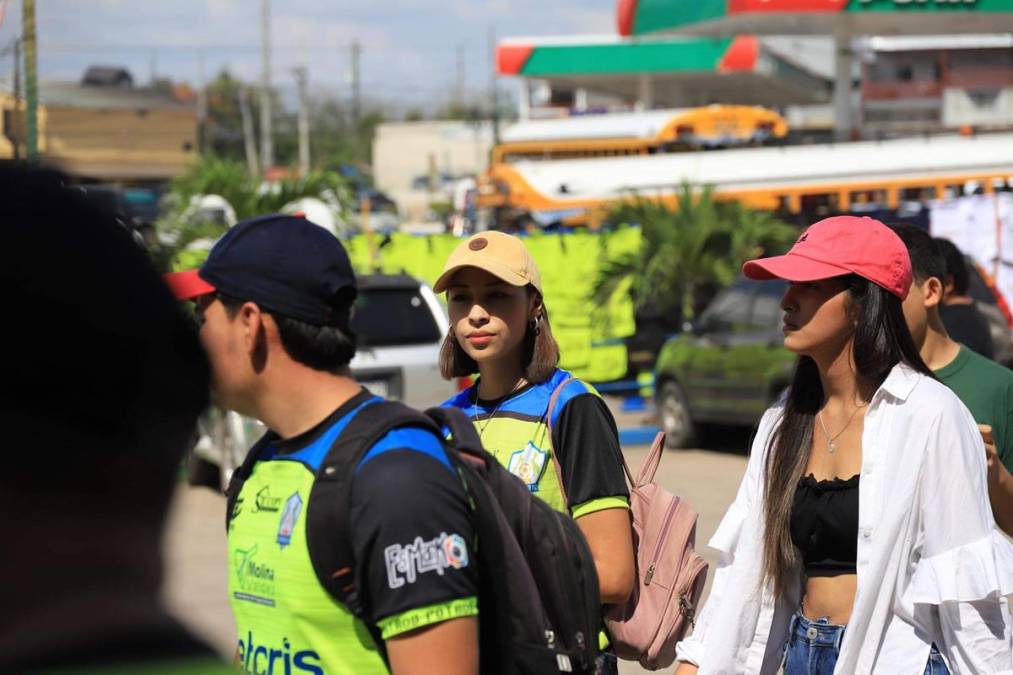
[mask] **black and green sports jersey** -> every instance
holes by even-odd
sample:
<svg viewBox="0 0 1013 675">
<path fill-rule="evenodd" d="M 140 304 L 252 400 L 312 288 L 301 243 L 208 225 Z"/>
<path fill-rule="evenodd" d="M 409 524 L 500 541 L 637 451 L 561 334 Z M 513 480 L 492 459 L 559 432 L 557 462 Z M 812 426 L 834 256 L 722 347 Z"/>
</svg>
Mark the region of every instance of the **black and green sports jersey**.
<svg viewBox="0 0 1013 675">
<path fill-rule="evenodd" d="M 306 508 L 319 466 L 341 432 L 360 409 L 380 400 L 364 390 L 311 431 L 291 439 L 264 438 L 258 458 L 235 503 L 229 526 L 229 593 L 238 628 L 238 654 L 243 669 L 249 673 L 298 674 L 350 674 L 387 672 L 368 628 L 319 584 L 307 547 Z M 426 430 L 401 427 L 388 433 L 370 448 L 357 467 L 351 490 L 350 522 L 358 585 L 363 588 L 368 617 L 386 639 L 413 629 L 478 613 L 476 568 L 471 559 L 474 546 L 470 508 L 463 487 L 446 454 L 442 440 Z"/>
<path fill-rule="evenodd" d="M 477 399 L 478 385 L 474 385 L 446 402 L 444 406 L 459 408 L 471 417 L 485 447 L 510 471 L 527 483 L 531 491 L 557 510 L 570 512 L 575 518 L 609 508 L 628 508 L 629 495 L 620 461 L 621 452 L 615 422 L 606 404 L 592 386 L 574 378 L 563 389 L 555 406 L 551 439 L 546 417 L 550 398 L 557 387 L 572 376 L 569 372 L 558 368 L 546 382 L 529 385 L 496 402 Z M 557 475 L 552 453 L 556 453 L 563 476 Z M 564 500 L 561 484 L 567 493 Z"/>
</svg>

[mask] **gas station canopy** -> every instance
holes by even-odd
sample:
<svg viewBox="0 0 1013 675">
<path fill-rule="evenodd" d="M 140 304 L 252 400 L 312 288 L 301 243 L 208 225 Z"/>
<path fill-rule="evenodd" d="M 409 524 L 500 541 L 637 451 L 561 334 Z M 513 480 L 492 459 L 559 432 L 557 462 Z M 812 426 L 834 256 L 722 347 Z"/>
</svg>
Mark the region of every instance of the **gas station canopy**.
<svg viewBox="0 0 1013 675">
<path fill-rule="evenodd" d="M 684 35 L 787 34 L 811 34 L 834 35 L 844 24 L 848 33 L 855 35 L 896 35 L 1013 32 L 1013 0 L 619 0 L 617 11 L 618 31 L 625 36 L 677 32 Z"/>
<path fill-rule="evenodd" d="M 614 36 L 578 36 L 571 38 L 515 38 L 502 41 L 497 47 L 497 68 L 500 75 L 545 80 L 555 88 L 584 89 L 644 102 L 650 107 L 668 107 L 704 105 L 716 102 L 772 106 L 824 102 L 829 99 L 829 82 L 788 63 L 754 37 L 702 38 L 667 37 L 642 39 L 631 39 Z"/>
</svg>

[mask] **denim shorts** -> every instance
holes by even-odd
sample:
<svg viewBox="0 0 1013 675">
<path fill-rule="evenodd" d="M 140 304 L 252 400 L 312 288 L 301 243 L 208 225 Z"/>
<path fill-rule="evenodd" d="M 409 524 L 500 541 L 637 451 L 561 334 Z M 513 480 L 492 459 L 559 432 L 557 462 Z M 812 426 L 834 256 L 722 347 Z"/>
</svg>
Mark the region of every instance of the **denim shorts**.
<svg viewBox="0 0 1013 675">
<path fill-rule="evenodd" d="M 792 619 L 789 631 L 789 638 L 785 646 L 784 675 L 831 675 L 835 667 L 846 626 L 830 624 L 827 618 L 808 620 L 799 610 Z M 946 665 L 936 646 L 932 645 L 924 675 L 950 675 Z"/>
</svg>

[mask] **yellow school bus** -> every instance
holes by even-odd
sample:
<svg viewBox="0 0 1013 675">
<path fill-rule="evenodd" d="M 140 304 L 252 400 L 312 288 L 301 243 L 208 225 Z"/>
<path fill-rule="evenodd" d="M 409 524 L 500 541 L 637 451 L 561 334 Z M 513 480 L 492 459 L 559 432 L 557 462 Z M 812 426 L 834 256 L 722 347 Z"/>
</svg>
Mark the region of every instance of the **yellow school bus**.
<svg viewBox="0 0 1013 675">
<path fill-rule="evenodd" d="M 599 157 L 638 156 L 715 147 L 733 147 L 762 144 L 785 137 L 788 132 L 788 125 L 782 116 L 771 110 L 757 106 L 713 105 L 693 108 L 575 116 L 558 119 L 521 121 L 503 131 L 501 143 L 493 149 L 493 164 L 532 160 L 554 160 Z"/>
<path fill-rule="evenodd" d="M 594 224 L 612 204 L 635 195 L 659 199 L 676 206 L 676 192 L 684 180 L 696 186 L 711 185 L 719 198 L 735 199 L 753 208 L 783 213 L 819 216 L 865 208 L 896 209 L 902 201 L 923 201 L 959 194 L 970 184 L 990 193 L 997 186 L 1013 186 L 1013 133 L 972 136 L 953 135 L 866 142 L 737 149 L 714 152 L 700 152 L 572 160 L 534 161 L 495 164 L 480 180 L 478 207 L 496 209 L 512 218 L 527 215 L 539 223 Z"/>
</svg>

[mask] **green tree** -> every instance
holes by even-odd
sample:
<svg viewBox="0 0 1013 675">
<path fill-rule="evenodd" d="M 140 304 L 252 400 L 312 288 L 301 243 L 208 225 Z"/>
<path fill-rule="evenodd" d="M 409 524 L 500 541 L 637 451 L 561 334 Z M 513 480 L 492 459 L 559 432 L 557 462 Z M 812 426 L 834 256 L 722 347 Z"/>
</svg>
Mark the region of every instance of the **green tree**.
<svg viewBox="0 0 1013 675">
<path fill-rule="evenodd" d="M 183 174 L 173 180 L 170 190 L 172 206 L 158 225 L 163 243 L 155 253 L 156 263 L 164 269 L 170 269 L 186 249 L 196 241 L 203 239 L 217 239 L 227 228 L 227 224 L 198 219 L 194 215 L 194 203 L 196 197 L 213 194 L 221 196 L 232 206 L 239 220 L 280 211 L 285 205 L 304 197 L 318 197 L 337 205 L 342 216 L 346 217 L 353 199 L 343 178 L 336 173 L 328 171 L 313 171 L 305 176 L 290 176 L 278 181 L 266 183 L 248 173 L 245 164 L 235 160 L 208 155 L 191 164 Z"/>
<path fill-rule="evenodd" d="M 637 251 L 608 259 L 601 267 L 592 288 L 592 300 L 602 307 L 620 290 L 628 288 L 636 310 L 651 307 L 664 314 L 677 316 L 680 321 L 693 318 L 702 288 L 725 286 L 734 280 L 745 260 L 767 252 L 782 251 L 798 236 L 795 228 L 780 221 L 770 213 L 748 209 L 738 202 L 716 199 L 710 185 L 696 192 L 689 183 L 683 183 L 678 191 L 678 208 L 673 209 L 660 200 L 635 195 L 614 207 L 607 216 L 607 221 L 614 224 L 640 225 L 643 240 Z"/>
</svg>

